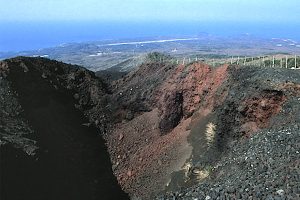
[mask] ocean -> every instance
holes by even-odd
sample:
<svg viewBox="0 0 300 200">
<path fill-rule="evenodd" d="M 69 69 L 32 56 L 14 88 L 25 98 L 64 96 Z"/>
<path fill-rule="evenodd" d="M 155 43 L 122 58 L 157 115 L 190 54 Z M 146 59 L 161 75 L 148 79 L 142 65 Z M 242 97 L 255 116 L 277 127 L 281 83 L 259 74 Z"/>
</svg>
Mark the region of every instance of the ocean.
<svg viewBox="0 0 300 200">
<path fill-rule="evenodd" d="M 0 52 L 35 50 L 42 48 L 57 46 L 64 43 L 81 42 L 98 41 L 112 39 L 129 39 L 151 37 L 194 37 L 200 34 L 210 34 L 218 36 L 230 37 L 238 36 L 244 34 L 250 34 L 257 37 L 266 38 L 285 38 L 300 41 L 300 25 L 288 23 L 252 23 L 230 22 L 163 22 L 156 21 L 154 22 L 132 22 L 128 23 L 112 22 L 28 22 L 24 23 L 18 22 L 11 23 L 5 22 L 0 22 Z"/>
</svg>

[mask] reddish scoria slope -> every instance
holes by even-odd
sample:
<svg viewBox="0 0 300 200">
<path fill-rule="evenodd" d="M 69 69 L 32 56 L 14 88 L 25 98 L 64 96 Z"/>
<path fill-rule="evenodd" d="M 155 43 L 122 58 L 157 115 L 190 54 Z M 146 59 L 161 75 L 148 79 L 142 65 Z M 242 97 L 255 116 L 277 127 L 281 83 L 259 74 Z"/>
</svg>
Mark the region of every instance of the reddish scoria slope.
<svg viewBox="0 0 300 200">
<path fill-rule="evenodd" d="M 160 113 L 161 119 L 160 124 L 160 128 L 163 133 L 166 133 L 174 128 L 179 122 L 182 117 L 189 117 L 201 106 L 205 106 L 205 108 L 211 109 L 215 106 L 220 104 L 223 98 L 215 98 L 216 92 L 222 84 L 227 78 L 227 74 L 228 66 L 226 65 L 216 68 L 212 68 L 206 64 L 200 63 L 195 63 L 186 66 L 180 65 L 176 70 L 164 83 L 157 92 L 156 99 Z M 177 103 L 179 99 L 181 102 Z M 174 119 L 176 120 L 169 120 Z"/>
<path fill-rule="evenodd" d="M 227 78 L 227 72 L 228 66 L 222 66 L 218 68 L 213 68 L 202 63 L 195 63 L 187 66 L 180 65 L 174 69 L 171 69 L 164 81 L 156 84 L 156 86 L 149 96 L 153 97 L 148 101 L 154 109 L 139 116 L 128 122 L 123 122 L 117 125 L 109 137 L 108 144 L 114 166 L 114 172 L 123 188 L 132 195 L 136 195 L 145 198 L 162 190 L 169 179 L 172 171 L 179 169 L 190 155 L 191 149 L 187 142 L 187 137 L 189 133 L 188 127 L 193 113 L 200 107 L 211 111 L 215 106 L 220 104 L 226 95 L 224 91 L 219 92 L 218 89 Z M 140 73 L 139 69 L 137 72 L 131 74 L 130 79 Z M 143 87 L 143 85 L 138 86 L 134 85 L 134 87 Z M 145 71 L 142 67 L 140 70 Z M 144 84 L 141 80 L 140 84 Z"/>
</svg>

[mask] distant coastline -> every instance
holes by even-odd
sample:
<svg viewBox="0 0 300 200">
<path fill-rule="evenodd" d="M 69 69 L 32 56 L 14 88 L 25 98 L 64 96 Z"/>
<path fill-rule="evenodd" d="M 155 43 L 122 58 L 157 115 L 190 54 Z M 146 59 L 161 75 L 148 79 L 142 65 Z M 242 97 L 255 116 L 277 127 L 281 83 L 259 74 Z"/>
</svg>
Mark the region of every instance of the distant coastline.
<svg viewBox="0 0 300 200">
<path fill-rule="evenodd" d="M 139 45 L 143 44 L 160 43 L 168 42 L 183 41 L 191 41 L 200 39 L 198 38 L 181 38 L 179 39 L 173 39 L 157 40 L 144 41 L 130 42 L 116 43 L 112 43 L 108 44 L 98 45 L 99 47 L 108 46 L 112 46 L 129 45 Z"/>
</svg>

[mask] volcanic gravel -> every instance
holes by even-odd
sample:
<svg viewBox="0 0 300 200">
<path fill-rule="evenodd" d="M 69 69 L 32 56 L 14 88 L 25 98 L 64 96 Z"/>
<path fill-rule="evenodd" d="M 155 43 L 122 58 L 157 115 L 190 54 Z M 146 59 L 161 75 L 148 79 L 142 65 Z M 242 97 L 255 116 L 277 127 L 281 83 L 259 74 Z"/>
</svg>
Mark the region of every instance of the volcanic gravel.
<svg viewBox="0 0 300 200">
<path fill-rule="evenodd" d="M 165 196 L 156 198 L 161 200 L 166 199 L 226 199 L 266 199 L 270 200 L 291 199 L 300 199 L 300 185 L 299 181 L 300 175 L 300 125 L 292 125 L 283 129 L 265 130 L 251 136 L 249 139 L 233 144 L 231 153 L 221 159 L 221 160 L 211 172 L 211 177 L 204 182 L 187 189 L 182 190 Z"/>
</svg>

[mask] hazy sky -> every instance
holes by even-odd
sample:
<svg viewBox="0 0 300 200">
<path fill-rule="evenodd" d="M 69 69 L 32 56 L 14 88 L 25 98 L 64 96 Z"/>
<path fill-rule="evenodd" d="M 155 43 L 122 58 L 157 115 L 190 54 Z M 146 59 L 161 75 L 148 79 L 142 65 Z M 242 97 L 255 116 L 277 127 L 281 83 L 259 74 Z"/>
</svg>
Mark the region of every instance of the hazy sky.
<svg viewBox="0 0 300 200">
<path fill-rule="evenodd" d="M 70 20 L 81 21 L 89 20 L 106 21 L 134 21 L 155 20 L 176 21 L 180 20 L 213 21 L 233 21 L 268 22 L 298 22 L 300 19 L 300 0 L 106 0 L 108 1 L 100 0 L 0 0 L 0 22 L 11 21 L 42 21 L 46 20 L 53 21 L 66 21 Z"/>
</svg>

